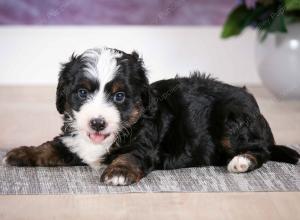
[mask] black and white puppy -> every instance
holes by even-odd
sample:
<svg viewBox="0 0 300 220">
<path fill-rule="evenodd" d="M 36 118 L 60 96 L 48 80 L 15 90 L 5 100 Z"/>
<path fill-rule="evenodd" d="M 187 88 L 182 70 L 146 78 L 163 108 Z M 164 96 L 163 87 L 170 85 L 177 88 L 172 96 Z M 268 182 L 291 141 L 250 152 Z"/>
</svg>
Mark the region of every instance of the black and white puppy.
<svg viewBox="0 0 300 220">
<path fill-rule="evenodd" d="M 293 163 L 297 163 L 299 156 L 297 152 L 284 146 L 275 145 L 274 138 L 267 122 L 262 115 L 254 98 L 246 89 L 228 85 L 196 72 L 185 78 L 177 78 L 159 81 L 149 85 L 143 61 L 136 52 L 130 54 L 112 48 L 90 49 L 78 56 L 73 55 L 68 63 L 64 64 L 60 73 L 57 89 L 57 109 L 63 116 L 64 122 L 61 135 L 37 147 L 20 147 L 8 152 L 4 160 L 5 164 L 21 166 L 42 166 L 87 165 L 96 168 L 107 165 L 100 179 L 107 184 L 118 185 L 126 185 L 136 182 L 153 170 L 160 169 L 171 169 L 196 166 L 227 166 L 229 172 L 241 173 L 256 169 L 269 160 Z"/>
</svg>

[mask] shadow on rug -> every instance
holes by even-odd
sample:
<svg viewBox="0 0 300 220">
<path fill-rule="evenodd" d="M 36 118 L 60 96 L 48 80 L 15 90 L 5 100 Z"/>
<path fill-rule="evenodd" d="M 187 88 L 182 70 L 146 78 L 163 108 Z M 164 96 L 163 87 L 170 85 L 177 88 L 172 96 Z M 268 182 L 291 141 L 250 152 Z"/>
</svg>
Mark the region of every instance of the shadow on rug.
<svg viewBox="0 0 300 220">
<path fill-rule="evenodd" d="M 4 195 L 7 194 L 90 194 L 113 193 L 146 192 L 238 192 L 261 191 L 300 191 L 300 164 L 294 165 L 284 163 L 268 162 L 261 168 L 252 172 L 243 174 L 236 174 L 228 173 L 225 167 L 212 167 L 190 168 L 162 171 L 155 171 L 151 173 L 136 184 L 128 186 L 107 186 L 99 182 L 103 169 L 97 171 L 85 166 L 81 167 L 55 167 L 51 168 L 47 167 L 20 167 L 0 166 L 0 194 Z M 300 145 L 291 147 L 300 152 Z M 0 152 L 0 159 L 4 156 L 5 152 Z"/>
</svg>

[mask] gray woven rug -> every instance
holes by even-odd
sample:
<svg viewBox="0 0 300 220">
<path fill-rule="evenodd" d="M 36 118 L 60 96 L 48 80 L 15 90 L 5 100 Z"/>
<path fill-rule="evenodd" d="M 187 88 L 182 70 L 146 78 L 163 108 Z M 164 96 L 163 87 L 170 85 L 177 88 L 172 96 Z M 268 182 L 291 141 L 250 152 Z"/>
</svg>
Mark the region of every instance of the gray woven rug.
<svg viewBox="0 0 300 220">
<path fill-rule="evenodd" d="M 252 172 L 244 174 L 236 174 L 228 173 L 225 167 L 212 167 L 192 168 L 164 171 L 154 171 L 144 178 L 139 183 L 129 186 L 106 186 L 100 182 L 100 177 L 103 170 L 96 171 L 86 167 L 59 167 L 49 168 L 43 167 L 31 168 L 27 168 L 4 166 L 0 166 L 0 194 L 90 194 L 113 193 L 146 192 L 237 192 L 260 191 L 300 191 L 300 164 L 296 165 L 292 165 L 284 163 L 269 162 L 261 168 Z M 300 145 L 292 146 L 300 152 Z M 0 158 L 4 156 L 4 152 L 0 152 Z"/>
</svg>

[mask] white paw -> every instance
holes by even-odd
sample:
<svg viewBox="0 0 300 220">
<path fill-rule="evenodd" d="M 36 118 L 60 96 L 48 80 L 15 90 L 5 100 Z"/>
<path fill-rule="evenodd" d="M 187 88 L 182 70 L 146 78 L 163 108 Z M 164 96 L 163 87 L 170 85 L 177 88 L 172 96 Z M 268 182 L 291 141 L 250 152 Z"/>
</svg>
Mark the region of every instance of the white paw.
<svg viewBox="0 0 300 220">
<path fill-rule="evenodd" d="M 247 158 L 243 156 L 235 156 L 229 163 L 227 167 L 228 171 L 231 172 L 236 173 L 240 173 L 248 171 L 249 167 L 251 163 L 251 161 Z"/>
<path fill-rule="evenodd" d="M 112 176 L 111 178 L 105 177 L 104 183 L 108 185 L 119 186 L 128 185 L 128 184 L 125 177 L 121 175 L 119 176 Z"/>
</svg>

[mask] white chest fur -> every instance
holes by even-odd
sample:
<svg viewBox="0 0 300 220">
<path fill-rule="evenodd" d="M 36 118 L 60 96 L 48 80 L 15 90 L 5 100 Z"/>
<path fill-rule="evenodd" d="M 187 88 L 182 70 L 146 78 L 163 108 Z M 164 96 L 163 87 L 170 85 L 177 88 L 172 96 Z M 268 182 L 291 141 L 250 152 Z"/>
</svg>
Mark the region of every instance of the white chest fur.
<svg viewBox="0 0 300 220">
<path fill-rule="evenodd" d="M 94 144 L 79 135 L 78 135 L 74 137 L 62 137 L 61 139 L 64 144 L 70 149 L 70 151 L 74 153 L 83 160 L 83 162 L 87 164 L 91 167 L 97 169 L 101 167 L 102 166 L 101 161 L 102 156 L 106 154 L 107 153 L 110 146 L 109 144 Z"/>
</svg>

